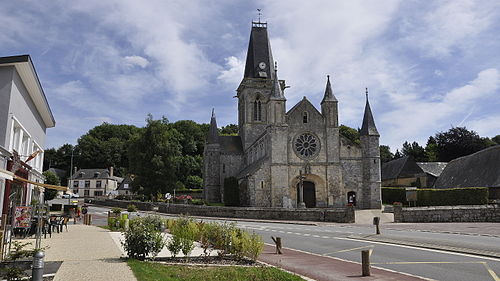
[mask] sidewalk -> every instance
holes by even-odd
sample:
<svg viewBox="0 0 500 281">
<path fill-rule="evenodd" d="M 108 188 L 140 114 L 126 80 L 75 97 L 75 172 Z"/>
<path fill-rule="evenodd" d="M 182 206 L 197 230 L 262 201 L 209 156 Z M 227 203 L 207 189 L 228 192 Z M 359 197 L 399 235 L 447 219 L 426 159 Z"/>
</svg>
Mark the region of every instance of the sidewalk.
<svg viewBox="0 0 500 281">
<path fill-rule="evenodd" d="M 61 233 L 53 233 L 51 238 L 42 239 L 42 247 L 49 247 L 45 252 L 45 261 L 64 261 L 55 276 L 54 281 L 103 280 L 130 281 L 135 281 L 136 279 L 125 261 L 119 259 L 121 252 L 112 239 L 108 231 L 94 226 L 68 224 L 68 231 L 65 230 Z"/>
<path fill-rule="evenodd" d="M 383 269 L 371 267 L 371 276 L 361 276 L 361 265 L 356 263 L 343 260 L 331 257 L 317 255 L 291 249 L 283 248 L 283 254 L 279 255 L 275 254 L 275 247 L 270 245 L 266 244 L 263 251 L 258 260 L 289 271 L 296 273 L 315 280 L 329 281 L 350 280 L 364 280 L 407 281 L 420 281 L 429 279 L 422 278 Z"/>
</svg>

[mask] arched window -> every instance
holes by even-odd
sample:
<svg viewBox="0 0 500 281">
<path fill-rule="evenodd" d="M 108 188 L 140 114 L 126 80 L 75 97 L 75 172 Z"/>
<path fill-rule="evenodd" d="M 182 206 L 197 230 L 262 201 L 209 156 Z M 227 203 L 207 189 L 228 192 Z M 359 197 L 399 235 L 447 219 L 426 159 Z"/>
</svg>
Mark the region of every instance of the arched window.
<svg viewBox="0 0 500 281">
<path fill-rule="evenodd" d="M 308 112 L 303 112 L 303 123 L 308 123 Z"/>
<path fill-rule="evenodd" d="M 255 101 L 253 106 L 254 108 L 253 113 L 254 121 L 262 121 L 262 109 L 261 102 L 258 96 Z"/>
</svg>

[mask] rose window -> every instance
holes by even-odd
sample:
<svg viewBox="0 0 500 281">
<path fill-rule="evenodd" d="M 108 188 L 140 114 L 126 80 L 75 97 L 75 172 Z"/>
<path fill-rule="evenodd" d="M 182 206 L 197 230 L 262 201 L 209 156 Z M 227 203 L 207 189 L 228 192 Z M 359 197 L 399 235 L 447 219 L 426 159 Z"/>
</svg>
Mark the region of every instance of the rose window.
<svg viewBox="0 0 500 281">
<path fill-rule="evenodd" d="M 319 150 L 319 142 L 315 136 L 309 133 L 304 133 L 297 137 L 294 143 L 296 153 L 300 156 L 305 157 L 310 157 L 315 155 Z"/>
</svg>

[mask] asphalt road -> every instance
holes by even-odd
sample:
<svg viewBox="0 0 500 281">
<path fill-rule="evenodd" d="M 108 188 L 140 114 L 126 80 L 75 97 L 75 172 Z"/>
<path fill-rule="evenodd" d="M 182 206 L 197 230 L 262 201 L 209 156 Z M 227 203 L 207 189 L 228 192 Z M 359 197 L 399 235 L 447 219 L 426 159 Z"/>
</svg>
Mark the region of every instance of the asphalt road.
<svg viewBox="0 0 500 281">
<path fill-rule="evenodd" d="M 373 266 L 411 274 L 435 280 L 452 281 L 500 281 L 500 259 L 451 252 L 399 245 L 358 240 L 352 237 L 363 237 L 374 233 L 374 227 L 366 226 L 339 224 L 321 224 L 317 226 L 311 225 L 253 222 L 239 221 L 238 226 L 261 235 L 266 243 L 273 244 L 271 236 L 278 236 L 282 238 L 284 247 L 361 263 L 361 250 L 372 249 L 371 262 Z M 491 251 L 500 253 L 500 237 L 493 237 L 455 234 L 382 229 L 383 235 L 394 237 L 406 238 L 412 240 L 426 241 L 439 245 L 461 245 L 465 247 Z M 106 214 L 109 208 L 92 206 L 88 209 L 93 215 L 93 225 L 106 225 Z"/>
</svg>

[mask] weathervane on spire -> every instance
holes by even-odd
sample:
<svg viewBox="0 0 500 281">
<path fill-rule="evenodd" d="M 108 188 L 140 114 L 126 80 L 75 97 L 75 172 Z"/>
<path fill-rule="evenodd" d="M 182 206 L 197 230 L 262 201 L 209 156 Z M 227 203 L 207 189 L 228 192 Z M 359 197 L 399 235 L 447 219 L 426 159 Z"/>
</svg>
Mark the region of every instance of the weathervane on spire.
<svg viewBox="0 0 500 281">
<path fill-rule="evenodd" d="M 367 100 L 368 98 L 368 88 L 364 88 L 366 89 L 365 93 L 366 95 Z"/>
<path fill-rule="evenodd" d="M 255 27 L 267 27 L 267 23 L 261 22 L 262 10 L 262 9 L 258 8 L 260 9 L 257 9 L 258 18 L 258 22 L 253 22 L 252 20 L 252 26 Z"/>
</svg>

